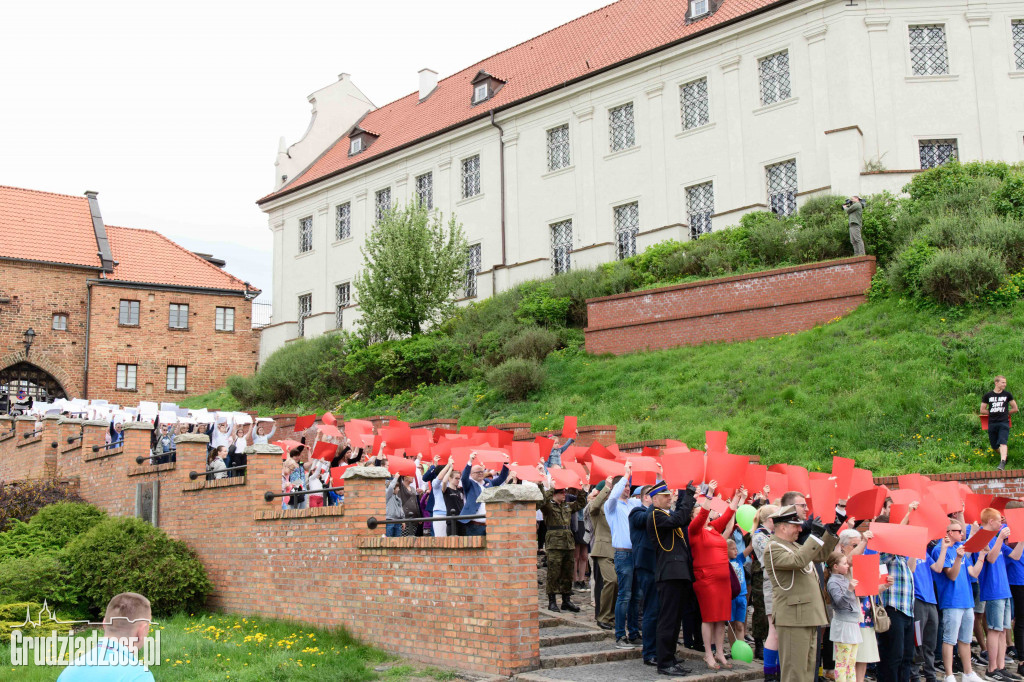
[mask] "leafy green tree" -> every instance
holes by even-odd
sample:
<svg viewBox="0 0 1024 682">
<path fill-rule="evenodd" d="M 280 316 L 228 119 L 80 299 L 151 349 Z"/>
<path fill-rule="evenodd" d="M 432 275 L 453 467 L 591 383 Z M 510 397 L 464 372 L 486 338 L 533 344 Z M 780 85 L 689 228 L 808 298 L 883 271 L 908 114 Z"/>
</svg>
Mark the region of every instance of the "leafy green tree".
<svg viewBox="0 0 1024 682">
<path fill-rule="evenodd" d="M 467 265 L 467 245 L 462 228 L 453 215 L 446 224 L 440 212 L 433 212 L 414 201 L 405 207 L 390 210 L 370 232 L 362 249 L 363 267 L 355 281 L 361 310 L 363 331 L 370 339 L 379 340 L 420 334 L 426 326 L 439 324 L 453 309 L 456 295 L 464 283 Z"/>
</svg>

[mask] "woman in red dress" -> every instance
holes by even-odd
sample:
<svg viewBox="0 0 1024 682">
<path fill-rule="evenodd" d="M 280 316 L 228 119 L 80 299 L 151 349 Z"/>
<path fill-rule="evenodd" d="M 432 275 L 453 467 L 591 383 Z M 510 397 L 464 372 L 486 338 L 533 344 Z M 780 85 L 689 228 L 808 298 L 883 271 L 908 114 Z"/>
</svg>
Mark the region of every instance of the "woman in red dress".
<svg viewBox="0 0 1024 682">
<path fill-rule="evenodd" d="M 725 512 L 721 515 L 711 510 L 711 502 L 717 482 L 712 480 L 708 485 L 708 494 L 697 496 L 698 509 L 689 525 L 689 536 L 694 569 L 694 588 L 700 608 L 702 621 L 702 634 L 705 646 L 705 661 L 709 669 L 731 668 L 724 655 L 724 639 L 725 625 L 731 618 L 732 593 L 730 576 L 731 570 L 724 532 L 740 503 L 746 496 L 746 491 L 741 488 L 736 491 Z M 715 647 L 715 655 L 710 651 L 713 643 Z"/>
</svg>

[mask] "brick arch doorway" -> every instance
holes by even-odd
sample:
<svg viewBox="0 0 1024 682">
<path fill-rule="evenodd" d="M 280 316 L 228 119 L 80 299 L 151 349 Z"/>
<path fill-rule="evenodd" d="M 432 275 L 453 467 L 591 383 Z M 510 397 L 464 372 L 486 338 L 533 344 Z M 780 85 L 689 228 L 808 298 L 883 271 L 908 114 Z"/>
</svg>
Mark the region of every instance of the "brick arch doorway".
<svg viewBox="0 0 1024 682">
<path fill-rule="evenodd" d="M 45 370 L 31 363 L 23 361 L 18 362 L 0 370 L 0 393 L 10 396 L 10 400 L 15 400 L 22 391 L 28 399 L 48 402 L 58 398 L 67 398 L 67 394 L 60 382 Z"/>
</svg>

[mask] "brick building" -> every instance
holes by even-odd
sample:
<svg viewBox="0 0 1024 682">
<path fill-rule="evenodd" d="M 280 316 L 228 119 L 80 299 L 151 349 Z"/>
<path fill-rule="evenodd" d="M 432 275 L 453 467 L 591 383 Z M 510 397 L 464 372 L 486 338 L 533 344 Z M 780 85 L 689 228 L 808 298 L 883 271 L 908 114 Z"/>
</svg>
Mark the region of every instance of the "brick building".
<svg viewBox="0 0 1024 682">
<path fill-rule="evenodd" d="M 259 333 L 251 329 L 251 300 L 259 292 L 222 269 L 223 262 L 191 252 L 151 230 L 104 225 L 95 191 L 79 197 L 0 186 L 0 391 L 16 395 L 20 390 L 35 398 L 78 397 L 101 398 L 117 404 L 134 404 L 141 400 L 173 401 L 222 386 L 228 374 L 252 374 L 257 361 Z"/>
</svg>

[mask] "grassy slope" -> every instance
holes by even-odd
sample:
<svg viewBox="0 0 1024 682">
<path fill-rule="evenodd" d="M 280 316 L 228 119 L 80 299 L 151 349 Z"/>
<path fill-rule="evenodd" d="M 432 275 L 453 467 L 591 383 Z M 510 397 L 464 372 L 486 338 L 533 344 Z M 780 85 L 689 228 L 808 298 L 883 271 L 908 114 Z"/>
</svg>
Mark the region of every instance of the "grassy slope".
<svg viewBox="0 0 1024 682">
<path fill-rule="evenodd" d="M 301 408 L 339 408 L 348 418 L 390 413 L 409 420 L 458 417 L 465 424 L 530 422 L 535 430 L 559 427 L 563 413 L 578 415 L 582 424 L 617 424 L 619 442 L 674 436 L 700 448 L 704 429 L 728 429 L 733 453 L 760 455 L 765 462 L 784 461 L 827 470 L 833 455 L 851 456 L 878 474 L 995 468 L 976 416 L 981 393 L 989 389 L 992 374 L 1007 374 L 1011 391 L 1024 383 L 1022 333 L 1024 326 L 1024 302 L 1007 309 L 967 311 L 955 320 L 894 300 L 866 304 L 848 317 L 803 333 L 734 344 L 717 344 L 617 357 L 594 357 L 572 351 L 555 352 L 543 363 L 549 375 L 543 388 L 526 402 L 507 403 L 480 381 L 428 388 L 375 399 Z M 1024 466 L 1024 451 L 1019 452 L 1017 435 L 1011 434 L 1010 466 Z M 206 403 L 215 406 L 226 396 L 211 397 Z"/>
</svg>

